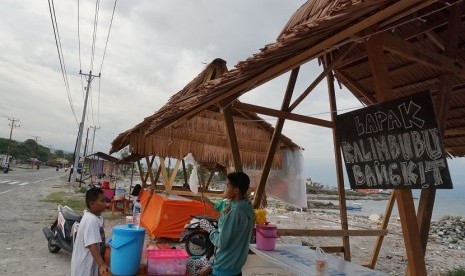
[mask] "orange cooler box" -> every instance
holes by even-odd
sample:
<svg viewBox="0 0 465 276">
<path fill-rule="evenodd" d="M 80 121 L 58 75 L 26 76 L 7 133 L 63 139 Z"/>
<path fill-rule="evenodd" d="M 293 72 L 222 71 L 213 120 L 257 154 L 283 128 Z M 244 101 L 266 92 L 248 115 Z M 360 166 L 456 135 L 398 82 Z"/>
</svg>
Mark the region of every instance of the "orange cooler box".
<svg viewBox="0 0 465 276">
<path fill-rule="evenodd" d="M 148 275 L 185 275 L 186 271 L 186 266 L 189 256 L 184 249 L 147 249 L 146 255 L 147 257 L 147 271 Z"/>
</svg>

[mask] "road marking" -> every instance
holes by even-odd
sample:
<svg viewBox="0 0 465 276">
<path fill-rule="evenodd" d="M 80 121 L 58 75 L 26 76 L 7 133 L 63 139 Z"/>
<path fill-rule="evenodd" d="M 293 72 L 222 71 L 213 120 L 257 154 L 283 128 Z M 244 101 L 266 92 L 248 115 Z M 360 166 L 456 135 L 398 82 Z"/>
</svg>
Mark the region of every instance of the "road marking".
<svg viewBox="0 0 465 276">
<path fill-rule="evenodd" d="M 0 183 L 6 183 L 12 180 L 2 180 L 4 181 L 0 181 Z"/>
<path fill-rule="evenodd" d="M 29 182 L 26 182 L 19 184 L 19 186 L 22 186 L 30 184 Z"/>
<path fill-rule="evenodd" d="M 18 189 L 19 188 L 16 188 L 2 192 L 0 192 L 0 195 L 3 194 L 7 193 L 14 190 Z"/>
<path fill-rule="evenodd" d="M 20 183 L 20 181 L 14 181 L 7 184 L 11 185 L 14 185 Z"/>
</svg>

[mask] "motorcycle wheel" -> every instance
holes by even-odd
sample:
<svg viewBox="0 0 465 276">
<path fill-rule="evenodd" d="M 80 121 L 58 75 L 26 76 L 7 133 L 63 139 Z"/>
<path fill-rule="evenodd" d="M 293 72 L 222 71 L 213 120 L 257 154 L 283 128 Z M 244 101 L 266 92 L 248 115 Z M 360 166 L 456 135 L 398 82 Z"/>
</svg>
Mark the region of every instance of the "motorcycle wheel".
<svg viewBox="0 0 465 276">
<path fill-rule="evenodd" d="M 49 240 L 48 241 L 48 248 L 49 252 L 54 253 L 58 253 L 60 251 L 61 247 L 59 245 L 55 244 L 53 244 L 53 240 L 51 239 Z"/>
<path fill-rule="evenodd" d="M 209 243 L 209 234 L 205 232 L 194 232 L 186 238 L 185 245 L 185 249 L 190 256 L 202 256 L 207 254 L 208 252 L 207 243 Z"/>
</svg>

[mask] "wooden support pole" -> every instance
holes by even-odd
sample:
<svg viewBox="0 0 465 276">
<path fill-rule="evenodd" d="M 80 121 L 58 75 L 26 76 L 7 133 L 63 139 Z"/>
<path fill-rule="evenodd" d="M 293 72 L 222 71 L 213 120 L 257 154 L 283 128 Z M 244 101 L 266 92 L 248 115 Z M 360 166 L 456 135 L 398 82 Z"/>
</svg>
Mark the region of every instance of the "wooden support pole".
<svg viewBox="0 0 465 276">
<path fill-rule="evenodd" d="M 154 182 L 155 184 L 152 186 L 150 192 L 151 190 L 151 194 L 152 196 L 155 191 L 157 186 L 156 184 L 158 183 L 158 182 L 161 172 L 161 163 L 158 167 L 157 173 L 155 177 Z"/>
<path fill-rule="evenodd" d="M 209 186 L 210 185 L 213 178 L 214 173 L 213 171 L 209 171 L 210 174 L 207 182 L 205 188 L 206 192 L 208 190 Z"/>
<path fill-rule="evenodd" d="M 313 90 L 333 69 L 338 63 L 346 57 L 348 53 L 349 53 L 354 49 L 357 44 L 358 43 L 352 43 L 352 45 L 341 55 L 335 60 L 329 64 L 326 64 L 324 71 L 313 81 L 310 85 L 291 105 L 288 111 L 290 112 L 294 110 Z"/>
<path fill-rule="evenodd" d="M 386 230 L 388 226 L 392 211 L 395 201 L 395 194 L 393 191 L 390 195 L 383 219 L 380 229 L 382 230 Z M 365 266 L 374 269 L 375 266 L 378 258 L 382 243 L 383 243 L 384 237 L 385 236 L 378 236 L 378 237 L 375 243 L 372 254 L 371 259 Z"/>
<path fill-rule="evenodd" d="M 279 118 L 275 125 L 275 129 L 272 136 L 268 150 L 267 155 L 260 179 L 259 184 L 257 185 L 253 201 L 254 208 L 259 208 L 262 201 L 262 197 L 265 189 L 266 182 L 268 178 L 270 172 L 274 157 L 280 138 L 285 119 Z M 293 69 L 291 73 L 286 91 L 283 100 L 281 108 L 282 111 L 288 111 L 289 106 L 292 96 L 300 67 L 298 67 Z"/>
<path fill-rule="evenodd" d="M 154 186 L 156 183 L 154 181 L 153 173 L 152 168 L 155 157 L 154 155 L 153 155 L 149 163 L 149 159 L 150 158 L 146 157 L 146 161 L 148 165 L 148 169 L 147 172 L 149 178 L 150 176 L 151 186 Z"/>
<path fill-rule="evenodd" d="M 184 159 L 182 159 L 182 167 L 183 171 L 184 185 L 188 185 L 187 177 L 187 173 Z"/>
<path fill-rule="evenodd" d="M 411 190 L 404 189 L 402 190 L 395 190 L 395 195 L 397 199 L 399 212 L 408 262 L 408 273 L 412 276 L 420 276 L 427 275 L 423 250 L 422 249 L 418 226 L 416 220 L 415 208 Z M 373 76 L 374 85 L 376 93 L 376 97 L 379 103 L 385 102 L 395 98 L 392 90 L 389 76 L 389 72 L 384 59 L 383 40 L 384 35 L 373 35 L 366 43 L 368 58 Z"/>
<path fill-rule="evenodd" d="M 179 159 L 177 159 L 175 166 L 172 172 L 171 176 L 169 180 L 168 187 L 165 191 L 168 196 L 171 192 L 172 187 L 174 183 L 177 173 L 179 169 L 180 163 L 181 165 L 181 160 Z"/>
<path fill-rule="evenodd" d="M 236 132 L 232 115 L 230 107 L 225 107 L 227 108 L 221 108 L 221 111 L 224 117 L 225 124 L 225 128 L 231 149 L 235 170 L 237 172 L 242 172 L 243 169 L 242 166 L 241 158 L 238 144 Z"/>
<path fill-rule="evenodd" d="M 332 132 L 333 134 L 333 145 L 336 169 L 338 192 L 338 196 L 340 207 L 341 229 L 348 230 L 348 224 L 346 204 L 344 183 L 344 179 L 342 163 L 341 151 L 339 148 L 339 139 L 337 134 L 337 130 L 334 128 Z M 327 64 L 331 63 L 331 59 L 330 55 L 326 55 L 326 62 L 324 63 L 325 69 L 324 71 L 327 72 L 327 81 L 329 98 L 331 115 L 331 121 L 335 122 L 337 114 L 337 107 L 334 84 L 334 76 L 332 71 L 327 69 L 333 67 L 327 67 Z M 349 262 L 351 259 L 350 245 L 349 236 L 343 236 L 342 241 L 344 249 L 344 259 Z M 334 68 L 334 62 L 333 65 Z"/>
<path fill-rule="evenodd" d="M 168 188 L 168 182 L 169 184 L 168 178 L 168 174 L 166 170 L 165 162 L 165 158 L 164 157 L 160 157 L 160 167 L 163 180 L 163 185 L 165 186 L 165 190 L 169 189 Z"/>
<path fill-rule="evenodd" d="M 426 252 L 431 220 L 434 204 L 436 192 L 436 189 L 427 189 L 421 191 L 420 199 L 418 209 L 418 222 L 422 245 L 423 252 Z M 438 125 L 441 135 L 444 139 L 450 100 L 450 95 L 452 90 L 453 76 L 450 74 L 443 73 L 440 78 L 438 96 L 436 102 L 436 110 Z M 461 2 L 453 6 L 451 10 L 447 34 L 447 38 L 444 55 L 453 60 L 456 58 L 458 51 L 459 35 L 461 27 L 461 19 L 465 4 Z"/>
<path fill-rule="evenodd" d="M 137 162 L 139 173 L 141 179 L 142 185 L 142 189 L 146 187 L 147 185 L 146 186 L 146 181 L 144 175 L 142 166 L 139 159 L 138 161 L 137 161 Z"/>
</svg>

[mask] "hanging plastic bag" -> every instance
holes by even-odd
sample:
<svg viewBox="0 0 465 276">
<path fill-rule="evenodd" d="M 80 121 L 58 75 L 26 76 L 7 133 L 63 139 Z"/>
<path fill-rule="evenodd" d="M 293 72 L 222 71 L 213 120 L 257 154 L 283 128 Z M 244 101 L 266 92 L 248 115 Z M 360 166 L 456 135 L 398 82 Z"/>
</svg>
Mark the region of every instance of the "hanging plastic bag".
<svg viewBox="0 0 465 276">
<path fill-rule="evenodd" d="M 195 160 L 192 154 L 193 153 L 189 153 L 185 158 L 184 156 L 184 160 L 187 165 L 192 165 L 193 167 L 189 180 L 189 186 L 191 191 L 196 195 L 198 192 L 199 183 L 198 172 L 198 164 Z"/>
<path fill-rule="evenodd" d="M 316 250 L 316 276 L 321 276 L 325 275 L 325 271 L 327 267 L 327 256 L 325 252 L 319 247 L 317 247 Z"/>
</svg>

